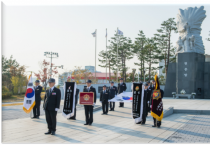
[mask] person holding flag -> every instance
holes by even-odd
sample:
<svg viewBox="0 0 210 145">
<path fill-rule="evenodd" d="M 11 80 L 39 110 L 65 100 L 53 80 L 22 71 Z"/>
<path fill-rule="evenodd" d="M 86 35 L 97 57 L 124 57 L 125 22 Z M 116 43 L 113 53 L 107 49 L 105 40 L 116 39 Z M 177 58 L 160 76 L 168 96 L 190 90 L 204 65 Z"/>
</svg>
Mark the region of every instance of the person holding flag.
<svg viewBox="0 0 210 145">
<path fill-rule="evenodd" d="M 151 94 L 151 116 L 152 116 L 154 121 L 154 125 L 151 127 L 158 127 L 158 129 L 161 125 L 161 121 L 163 117 L 163 104 L 162 100 L 164 93 L 164 91 L 160 89 L 160 85 L 159 82 L 158 77 L 156 74 L 155 77 L 154 89 Z"/>
<path fill-rule="evenodd" d="M 28 80 L 27 89 L 25 94 L 23 106 L 23 110 L 27 113 L 30 113 L 33 108 L 34 107 L 36 103 L 35 102 L 35 93 L 33 85 L 32 76 L 33 75 L 30 75 Z"/>
<path fill-rule="evenodd" d="M 34 87 L 35 91 L 35 106 L 33 108 L 33 116 L 34 114 L 33 120 L 34 118 L 38 119 L 39 119 L 40 113 L 40 109 L 41 99 L 41 95 L 42 87 L 39 85 L 40 81 L 38 80 L 36 80 L 35 83 L 36 86 Z"/>
</svg>

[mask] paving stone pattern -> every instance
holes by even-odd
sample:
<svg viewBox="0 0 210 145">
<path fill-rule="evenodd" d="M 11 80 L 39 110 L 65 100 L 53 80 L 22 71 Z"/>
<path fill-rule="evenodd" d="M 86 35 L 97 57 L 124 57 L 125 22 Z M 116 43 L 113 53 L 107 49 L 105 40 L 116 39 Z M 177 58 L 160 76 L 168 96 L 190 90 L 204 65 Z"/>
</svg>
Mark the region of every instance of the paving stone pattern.
<svg viewBox="0 0 210 145">
<path fill-rule="evenodd" d="M 210 143 L 210 116 L 206 115 L 196 115 L 191 119 L 183 126 L 174 133 L 168 138 L 166 139 L 164 143 Z"/>
<path fill-rule="evenodd" d="M 21 105 L 17 105 L 15 106 L 8 106 L 2 107 L 2 121 L 16 119 L 25 118 L 29 118 L 30 116 L 30 114 L 25 113 L 23 110 L 23 106 Z M 83 105 L 77 105 L 77 110 L 84 110 L 84 109 Z M 41 116 L 45 115 L 45 113 L 43 109 L 42 108 L 41 106 L 40 112 L 40 116 Z M 60 108 L 58 112 L 58 113 L 62 113 L 62 111 L 63 105 L 60 105 L 61 110 Z M 95 108 L 99 107 L 99 105 L 97 105 L 93 108 Z M 32 116 L 33 118 L 33 115 Z"/>
</svg>

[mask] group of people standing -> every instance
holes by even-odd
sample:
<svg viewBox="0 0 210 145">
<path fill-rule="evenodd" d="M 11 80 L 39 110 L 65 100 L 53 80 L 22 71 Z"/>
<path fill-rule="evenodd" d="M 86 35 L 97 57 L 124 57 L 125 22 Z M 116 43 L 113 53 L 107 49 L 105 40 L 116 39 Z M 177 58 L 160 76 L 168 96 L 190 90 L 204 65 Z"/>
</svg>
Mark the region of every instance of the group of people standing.
<svg viewBox="0 0 210 145">
<path fill-rule="evenodd" d="M 55 135 L 56 127 L 56 121 L 57 111 L 58 111 L 60 107 L 61 95 L 60 89 L 56 88 L 55 85 L 55 79 L 51 78 L 50 78 L 48 82 L 50 87 L 50 89 L 46 91 L 44 99 L 43 108 L 45 112 L 46 121 L 48 125 L 48 132 L 44 133 L 47 134 Z M 108 102 L 108 100 L 113 99 L 116 95 L 126 91 L 127 87 L 125 83 L 123 82 L 123 78 L 121 78 L 118 87 L 114 86 L 114 82 L 111 82 L 109 87 L 105 86 L 104 84 L 103 89 L 100 93 L 100 101 L 102 104 L 102 115 L 108 115 L 108 107 L 110 106 L 110 110 L 109 111 L 114 111 L 115 107 L 115 102 Z M 155 81 L 152 81 L 152 85 L 148 82 L 144 84 L 144 107 L 143 112 L 142 121 L 137 124 L 145 124 L 146 120 L 146 116 L 147 117 L 149 112 L 152 111 L 152 105 L 154 105 L 153 98 L 153 91 L 155 88 Z M 92 86 L 91 85 L 92 81 L 89 79 L 86 83 L 87 87 L 84 87 L 83 92 L 93 92 L 94 94 L 94 101 L 93 105 L 84 105 L 85 115 L 85 124 L 83 125 L 92 125 L 93 121 L 93 109 L 96 103 L 97 98 L 96 95 L 96 89 Z M 40 114 L 41 94 L 42 87 L 40 86 L 39 85 L 39 80 L 36 80 L 34 90 L 35 88 L 35 98 L 36 104 L 33 109 L 34 118 L 40 119 L 39 118 Z M 79 89 L 76 89 L 75 101 L 75 105 L 74 116 L 73 116 L 67 119 L 71 119 L 76 120 L 76 107 L 78 100 Z M 156 127 L 156 126 L 160 127 L 161 123 L 161 121 L 157 121 L 155 117 L 153 117 L 154 121 L 154 126 L 152 127 Z M 124 107 L 124 103 L 120 101 L 119 106 L 120 107 Z M 161 89 L 161 97 L 163 96 L 163 92 Z"/>
</svg>

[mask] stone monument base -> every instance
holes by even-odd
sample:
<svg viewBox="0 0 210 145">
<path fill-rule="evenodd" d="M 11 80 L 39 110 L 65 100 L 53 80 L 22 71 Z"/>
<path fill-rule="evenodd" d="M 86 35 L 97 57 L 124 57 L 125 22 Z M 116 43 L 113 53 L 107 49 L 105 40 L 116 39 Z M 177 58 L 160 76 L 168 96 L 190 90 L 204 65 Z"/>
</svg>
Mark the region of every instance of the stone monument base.
<svg viewBox="0 0 210 145">
<path fill-rule="evenodd" d="M 164 96 L 171 97 L 173 96 L 171 92 L 175 92 L 179 95 L 182 89 L 186 91 L 186 94 L 196 93 L 195 98 L 204 99 L 210 98 L 210 62 L 205 62 L 205 55 L 193 52 L 189 53 L 190 52 L 186 53 L 178 53 L 176 63 L 169 63 L 168 72 L 166 80 L 165 90 Z"/>
</svg>

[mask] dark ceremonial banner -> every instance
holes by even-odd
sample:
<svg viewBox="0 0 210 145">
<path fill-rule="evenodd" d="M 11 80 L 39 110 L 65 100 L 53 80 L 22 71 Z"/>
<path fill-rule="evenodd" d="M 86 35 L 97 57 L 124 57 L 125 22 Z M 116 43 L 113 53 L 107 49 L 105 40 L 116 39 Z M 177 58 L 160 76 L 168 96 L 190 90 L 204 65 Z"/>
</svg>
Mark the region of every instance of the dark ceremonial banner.
<svg viewBox="0 0 210 145">
<path fill-rule="evenodd" d="M 93 105 L 94 101 L 94 93 L 92 92 L 80 92 L 79 99 L 79 104 L 84 105 Z"/>
<path fill-rule="evenodd" d="M 132 106 L 132 111 L 133 119 L 140 118 L 141 118 L 142 114 L 141 111 L 142 113 L 142 107 L 143 109 L 142 104 L 142 100 L 143 102 L 142 97 L 142 83 L 133 83 L 132 92 L 133 99 Z"/>
<path fill-rule="evenodd" d="M 161 121 L 163 117 L 163 105 L 162 101 L 161 92 L 159 88 L 158 90 L 154 90 L 153 93 L 152 98 L 153 96 L 152 101 L 151 116 L 152 116 L 159 121 Z"/>
<path fill-rule="evenodd" d="M 64 100 L 63 111 L 62 115 L 66 118 L 70 118 L 70 117 L 74 116 L 75 101 L 76 89 L 76 83 L 74 82 L 65 82 L 64 87 Z"/>
</svg>

